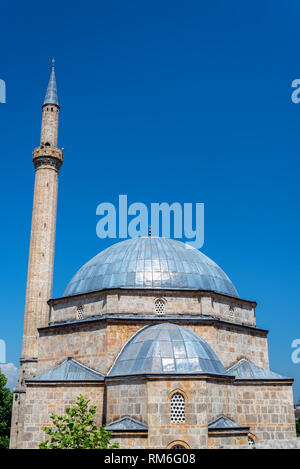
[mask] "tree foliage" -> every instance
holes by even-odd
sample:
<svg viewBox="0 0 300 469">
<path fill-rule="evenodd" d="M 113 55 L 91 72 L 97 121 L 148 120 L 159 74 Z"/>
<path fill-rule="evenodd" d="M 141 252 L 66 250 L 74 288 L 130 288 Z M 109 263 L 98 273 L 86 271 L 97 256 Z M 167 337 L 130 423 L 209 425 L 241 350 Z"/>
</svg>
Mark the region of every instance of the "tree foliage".
<svg viewBox="0 0 300 469">
<path fill-rule="evenodd" d="M 11 422 L 12 404 L 13 394 L 10 389 L 6 387 L 7 381 L 6 376 L 0 371 L 0 449 L 9 449 L 10 428 Z"/>
<path fill-rule="evenodd" d="M 45 428 L 45 432 L 50 438 L 38 444 L 40 449 L 109 449 L 118 448 L 118 443 L 111 444 L 111 433 L 107 431 L 102 427 L 98 427 L 94 419 L 96 411 L 96 406 L 89 408 L 89 400 L 80 395 L 77 399 L 76 404 L 71 408 L 67 408 L 65 416 L 60 416 L 56 414 L 51 415 L 53 427 Z"/>
<path fill-rule="evenodd" d="M 299 417 L 296 423 L 297 438 L 298 437 L 300 437 L 300 419 Z"/>
</svg>

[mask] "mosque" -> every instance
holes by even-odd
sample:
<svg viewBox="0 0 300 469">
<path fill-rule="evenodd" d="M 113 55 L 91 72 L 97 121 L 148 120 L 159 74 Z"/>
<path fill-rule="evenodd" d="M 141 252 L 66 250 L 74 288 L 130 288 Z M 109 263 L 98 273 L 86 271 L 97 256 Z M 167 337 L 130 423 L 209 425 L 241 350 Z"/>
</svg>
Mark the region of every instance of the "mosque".
<svg viewBox="0 0 300 469">
<path fill-rule="evenodd" d="M 63 414 L 66 407 L 74 404 L 80 393 L 97 406 L 97 422 L 112 432 L 112 438 L 123 448 L 177 449 L 181 448 L 194 449 L 245 448 L 263 441 L 294 439 L 296 435 L 293 404 L 292 379 L 283 377 L 269 369 L 267 331 L 256 326 L 256 303 L 239 297 L 236 288 L 221 268 L 203 253 L 176 240 L 148 236 L 125 240 L 102 251 L 80 268 L 66 287 L 62 297 L 52 298 L 52 290 L 58 178 L 64 152 L 57 145 L 59 106 L 53 61 L 51 76 L 43 106 L 40 144 L 33 152 L 35 180 L 20 374 L 14 395 L 11 441 L 11 448 L 34 449 L 45 438 L 44 427 L 49 426 L 51 413 Z"/>
</svg>

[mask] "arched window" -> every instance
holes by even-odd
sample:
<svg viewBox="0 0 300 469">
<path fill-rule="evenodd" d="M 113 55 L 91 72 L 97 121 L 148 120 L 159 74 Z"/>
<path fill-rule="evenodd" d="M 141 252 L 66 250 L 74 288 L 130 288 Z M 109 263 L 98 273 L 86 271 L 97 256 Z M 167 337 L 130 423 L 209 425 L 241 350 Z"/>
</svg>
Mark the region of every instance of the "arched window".
<svg viewBox="0 0 300 469">
<path fill-rule="evenodd" d="M 185 422 L 185 399 L 182 393 L 178 392 L 175 392 L 172 396 L 170 400 L 171 406 L 170 419 L 172 423 L 181 423 Z"/>
<path fill-rule="evenodd" d="M 177 440 L 176 441 L 172 441 L 167 447 L 167 449 L 173 449 L 171 450 L 182 449 L 190 449 L 190 447 L 185 441 Z"/>
<path fill-rule="evenodd" d="M 161 315 L 165 314 L 165 301 L 163 299 L 159 298 L 160 299 L 155 300 L 154 307 L 155 305 L 155 312 L 157 315 Z"/>
</svg>

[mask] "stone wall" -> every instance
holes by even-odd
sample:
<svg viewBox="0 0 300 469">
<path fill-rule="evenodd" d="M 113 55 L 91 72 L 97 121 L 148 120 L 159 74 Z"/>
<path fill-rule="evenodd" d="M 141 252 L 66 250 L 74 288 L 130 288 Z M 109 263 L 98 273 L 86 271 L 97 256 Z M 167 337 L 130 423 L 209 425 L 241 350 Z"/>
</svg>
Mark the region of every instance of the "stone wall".
<svg viewBox="0 0 300 469">
<path fill-rule="evenodd" d="M 143 291 L 135 292 L 134 290 L 122 293 L 119 297 L 118 306 L 119 313 L 128 313 L 151 314 L 155 314 L 155 301 L 158 297 L 165 299 L 165 314 L 193 314 L 198 315 L 202 314 L 201 296 L 195 292 L 191 292 L 187 293 L 183 292 L 159 292 L 151 292 Z"/>
<path fill-rule="evenodd" d="M 58 301 L 53 302 L 50 307 L 50 324 L 55 323 L 75 321 L 79 319 L 78 312 L 78 307 L 82 307 L 82 314 L 84 318 L 91 318 L 95 316 L 100 316 L 107 313 L 107 295 L 104 293 L 98 293 L 93 295 L 91 294 L 82 295 L 78 297 L 63 298 Z"/>
<path fill-rule="evenodd" d="M 107 372 L 106 345 L 106 329 L 103 323 L 95 324 L 82 324 L 79 326 L 71 326 L 59 328 L 54 328 L 50 330 L 40 332 L 39 349 L 39 357 L 37 375 L 56 366 L 70 356 L 83 364 L 103 374 Z"/>
<path fill-rule="evenodd" d="M 300 449 L 300 438 L 293 438 L 295 439 L 283 440 L 267 440 L 260 442 L 255 445 L 255 449 Z"/>
<path fill-rule="evenodd" d="M 235 419 L 239 424 L 250 426 L 250 431 L 256 438 L 258 443 L 264 440 L 281 440 L 295 438 L 295 420 L 293 404 L 293 393 L 291 384 L 266 384 L 260 383 L 256 384 L 252 383 L 247 384 L 237 383 L 234 386 L 235 392 L 236 412 Z"/>
<path fill-rule="evenodd" d="M 148 449 L 148 439 L 147 434 L 145 435 L 130 433 L 123 434 L 117 433 L 113 434 L 112 435 L 112 443 L 118 443 L 120 449 Z"/>
<path fill-rule="evenodd" d="M 160 379 L 152 379 L 147 381 L 148 395 L 148 435 L 149 447 L 154 449 L 157 448 L 165 449 L 174 441 L 180 440 L 184 442 L 191 448 L 206 448 L 207 444 L 207 426 L 206 405 L 208 397 L 206 383 L 204 380 L 184 379 L 167 379 L 164 380 Z M 185 423 L 171 423 L 170 418 L 170 399 L 172 392 L 178 390 L 185 394 Z"/>
<path fill-rule="evenodd" d="M 241 358 L 245 358 L 259 366 L 269 369 L 268 346 L 266 333 L 253 329 L 247 329 L 219 324 L 215 326 L 214 325 L 194 324 L 191 323 L 188 327 L 205 340 L 210 345 L 226 368 L 228 368 L 237 363 Z"/>
<path fill-rule="evenodd" d="M 236 422 L 240 424 L 239 420 L 235 418 L 235 404 L 234 385 L 231 383 L 227 383 L 220 380 L 209 380 L 206 385 L 207 387 L 207 396 L 208 396 L 206 405 L 207 419 L 208 424 L 213 421 L 222 415 L 223 415 L 237 421 Z"/>
<path fill-rule="evenodd" d="M 74 405 L 78 396 L 81 394 L 90 400 L 90 406 L 97 405 L 97 413 L 95 417 L 97 424 L 102 425 L 103 421 L 103 403 L 104 387 L 103 383 L 92 384 L 65 384 L 59 383 L 54 385 L 44 384 L 28 384 L 26 393 L 23 442 L 23 449 L 38 449 L 38 445 L 40 441 L 45 440 L 47 436 L 44 431 L 44 427 L 51 426 L 50 414 L 55 413 L 64 415 L 66 407 Z"/>
<path fill-rule="evenodd" d="M 236 434 L 218 434 L 209 435 L 208 440 L 208 449 L 243 449 L 248 448 L 248 436 L 244 434 Z"/>
<path fill-rule="evenodd" d="M 142 423 L 147 424 L 148 409 L 147 396 L 147 386 L 146 381 L 135 379 L 130 380 L 118 381 L 108 381 L 107 384 L 106 424 L 109 424 L 124 417 L 128 416 Z"/>
</svg>

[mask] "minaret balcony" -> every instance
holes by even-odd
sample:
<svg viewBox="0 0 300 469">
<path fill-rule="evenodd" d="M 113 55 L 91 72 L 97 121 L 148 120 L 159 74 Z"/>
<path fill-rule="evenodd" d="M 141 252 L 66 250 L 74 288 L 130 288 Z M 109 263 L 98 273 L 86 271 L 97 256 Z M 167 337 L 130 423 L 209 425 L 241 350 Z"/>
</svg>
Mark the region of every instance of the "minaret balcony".
<svg viewBox="0 0 300 469">
<path fill-rule="evenodd" d="M 47 166 L 58 170 L 62 164 L 63 160 L 63 151 L 53 146 L 42 145 L 34 149 L 33 154 L 33 162 L 36 169 Z"/>
</svg>

